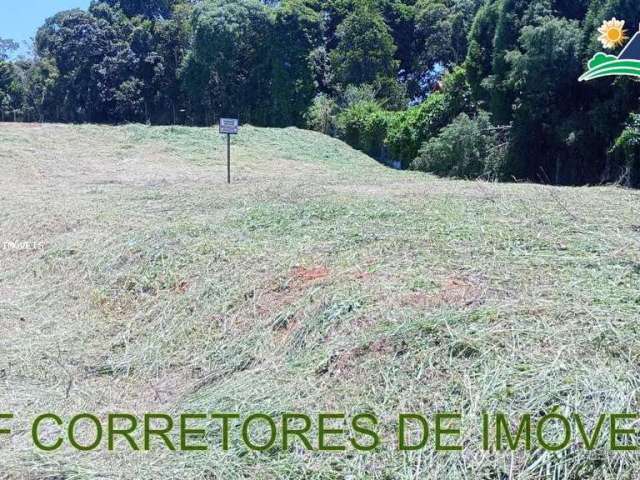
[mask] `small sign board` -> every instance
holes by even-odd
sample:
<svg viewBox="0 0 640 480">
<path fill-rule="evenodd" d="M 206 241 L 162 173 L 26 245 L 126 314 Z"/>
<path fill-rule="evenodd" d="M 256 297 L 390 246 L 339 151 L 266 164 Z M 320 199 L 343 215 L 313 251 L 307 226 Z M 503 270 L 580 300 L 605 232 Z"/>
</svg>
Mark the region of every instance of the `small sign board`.
<svg viewBox="0 0 640 480">
<path fill-rule="evenodd" d="M 230 118 L 220 118 L 219 125 L 219 132 L 222 134 L 238 134 L 239 130 L 239 120 Z"/>
</svg>

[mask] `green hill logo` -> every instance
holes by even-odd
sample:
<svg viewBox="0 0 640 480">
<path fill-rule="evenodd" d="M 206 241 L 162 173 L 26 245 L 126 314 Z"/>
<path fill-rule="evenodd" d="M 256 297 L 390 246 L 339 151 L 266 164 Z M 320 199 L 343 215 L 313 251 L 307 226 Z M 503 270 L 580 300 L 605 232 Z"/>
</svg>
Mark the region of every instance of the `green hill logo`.
<svg viewBox="0 0 640 480">
<path fill-rule="evenodd" d="M 611 55 L 600 52 L 595 55 L 588 63 L 589 70 L 579 78 L 579 81 L 589 81 L 598 78 L 610 76 L 627 76 L 640 77 L 640 32 L 638 32 L 632 38 L 626 46 L 618 56 Z M 600 34 L 599 40 L 606 49 L 613 49 L 623 44 L 627 38 L 624 28 L 624 22 L 614 18 L 609 21 L 605 21 L 599 30 Z"/>
</svg>

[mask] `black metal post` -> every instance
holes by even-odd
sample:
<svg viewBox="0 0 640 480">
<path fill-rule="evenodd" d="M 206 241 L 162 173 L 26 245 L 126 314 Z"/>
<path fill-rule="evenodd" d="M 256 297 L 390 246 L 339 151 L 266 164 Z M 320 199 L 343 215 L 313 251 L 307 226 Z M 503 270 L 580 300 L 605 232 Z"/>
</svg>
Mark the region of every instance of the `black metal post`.
<svg viewBox="0 0 640 480">
<path fill-rule="evenodd" d="M 231 135 L 227 133 L 227 170 L 228 176 L 227 174 L 228 184 L 232 183 L 231 182 L 231 169 L 230 148 L 230 141 Z"/>
</svg>

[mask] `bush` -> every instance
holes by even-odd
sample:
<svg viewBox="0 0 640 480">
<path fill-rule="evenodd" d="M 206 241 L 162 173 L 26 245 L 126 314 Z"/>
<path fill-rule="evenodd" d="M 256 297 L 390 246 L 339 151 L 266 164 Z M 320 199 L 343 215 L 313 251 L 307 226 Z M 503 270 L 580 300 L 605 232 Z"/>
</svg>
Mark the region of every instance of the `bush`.
<svg viewBox="0 0 640 480">
<path fill-rule="evenodd" d="M 405 169 L 416 156 L 422 142 L 436 134 L 447 122 L 445 99 L 444 95 L 440 93 L 434 93 L 428 97 L 426 101 L 418 106 L 394 114 L 390 124 L 386 142 L 389 149 L 389 154 L 392 158 L 401 162 Z"/>
<path fill-rule="evenodd" d="M 338 95 L 338 103 L 341 109 L 345 109 L 357 103 L 369 101 L 373 102 L 376 101 L 376 91 L 373 85 L 365 84 L 360 85 L 347 85 L 343 92 L 339 90 Z"/>
<path fill-rule="evenodd" d="M 435 137 L 426 142 L 421 148 L 417 158 L 413 162 L 410 168 L 434 173 L 438 175 L 465 178 L 476 178 L 482 176 L 495 177 L 499 175 L 504 156 L 504 152 L 496 129 L 492 126 L 487 113 L 481 112 L 474 120 L 464 113 L 458 116 L 451 124 L 446 127 Z"/>
<path fill-rule="evenodd" d="M 388 111 L 392 106 L 379 98 L 378 86 L 365 84 L 357 86 L 349 85 L 338 96 L 336 101 L 322 94 L 317 97 L 306 116 L 308 126 L 315 130 L 338 136 L 352 146 L 380 160 L 392 159 L 401 163 L 402 168 L 407 168 L 416 157 L 422 143 L 437 135 L 439 131 L 463 111 L 473 110 L 469 89 L 463 68 L 456 68 L 445 76 L 442 82 L 442 91 L 431 94 L 426 100 L 419 105 L 402 111 Z"/>
<path fill-rule="evenodd" d="M 419 148 L 424 142 L 437 135 L 440 130 L 448 124 L 463 111 L 471 112 L 474 108 L 470 100 L 470 92 L 463 69 L 458 67 L 444 77 L 442 84 L 442 91 L 430 94 L 426 100 L 419 105 L 395 114 L 390 124 L 386 143 L 389 150 L 389 154 L 393 159 L 401 161 L 404 169 L 417 157 Z"/>
<path fill-rule="evenodd" d="M 353 104 L 341 112 L 338 116 L 338 124 L 341 137 L 351 146 L 362 151 L 375 158 L 380 159 L 384 157 L 384 144 L 391 114 L 383 110 L 377 102 L 369 100 L 362 100 Z"/>
<path fill-rule="evenodd" d="M 321 93 L 316 96 L 304 116 L 306 125 L 310 129 L 329 135 L 335 135 L 337 131 L 336 118 L 338 107 L 336 101 L 328 95 Z"/>
<path fill-rule="evenodd" d="M 621 134 L 616 140 L 610 152 L 610 157 L 625 170 L 622 178 L 624 183 L 634 188 L 640 187 L 640 114 L 631 114 L 626 127 Z"/>
<path fill-rule="evenodd" d="M 319 94 L 314 100 L 305 117 L 308 128 L 330 135 L 339 137 L 353 147 L 379 159 L 384 156 L 384 143 L 391 114 L 385 111 L 376 99 L 376 92 L 373 86 L 365 84 L 359 86 L 349 85 L 335 99 L 324 94 Z"/>
</svg>

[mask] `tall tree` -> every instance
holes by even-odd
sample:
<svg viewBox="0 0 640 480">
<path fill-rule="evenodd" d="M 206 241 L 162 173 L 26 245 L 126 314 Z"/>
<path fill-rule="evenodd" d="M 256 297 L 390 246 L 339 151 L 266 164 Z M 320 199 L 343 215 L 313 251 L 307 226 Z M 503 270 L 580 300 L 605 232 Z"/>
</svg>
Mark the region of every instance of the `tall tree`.
<svg viewBox="0 0 640 480">
<path fill-rule="evenodd" d="M 499 2 L 488 2 L 479 9 L 472 24 L 469 36 L 469 44 L 465 64 L 468 81 L 475 98 L 483 107 L 489 98 L 489 93 L 486 83 L 486 79 L 492 74 L 492 66 L 494 39 L 500 4 Z"/>
<path fill-rule="evenodd" d="M 103 0 L 112 7 L 121 9 L 128 17 L 141 16 L 152 19 L 162 18 L 166 18 L 170 15 L 172 3 L 171 0 Z"/>
<path fill-rule="evenodd" d="M 310 105 L 315 93 L 314 74 L 312 59 L 312 52 L 322 45 L 322 38 L 321 15 L 311 7 L 310 2 L 303 0 L 285 0 L 276 11 L 271 43 L 272 47 L 271 55 L 272 61 L 271 79 L 272 124 L 276 126 L 302 125 L 304 114 Z"/>
<path fill-rule="evenodd" d="M 103 87 L 92 74 L 106 57 L 117 48 L 117 40 L 112 29 L 105 29 L 103 24 L 87 12 L 77 9 L 58 13 L 45 21 L 44 26 L 40 28 L 36 36 L 36 51 L 39 56 L 51 58 L 59 72 L 58 87 L 60 92 L 59 105 L 60 120 L 77 122 L 106 120 L 100 106 L 104 103 L 101 96 Z"/>
<path fill-rule="evenodd" d="M 17 50 L 19 46 L 18 43 L 10 39 L 5 39 L 0 36 L 0 61 L 4 61 L 7 60 L 11 52 Z"/>
<path fill-rule="evenodd" d="M 198 6 L 195 11 L 193 29 L 193 50 L 188 56 L 185 68 L 185 84 L 189 94 L 193 99 L 208 96 L 214 112 L 204 112 L 209 118 L 200 119 L 208 123 L 213 119 L 210 115 L 238 115 L 243 121 L 259 124 L 266 124 L 269 119 L 269 100 L 270 68 L 269 44 L 273 23 L 272 12 L 264 5 L 256 0 L 213 0 Z"/>
<path fill-rule="evenodd" d="M 359 5 L 340 25 L 337 30 L 338 45 L 331 54 L 331 58 L 337 81 L 344 86 L 349 85 L 372 84 L 377 81 L 395 77 L 397 73 L 398 61 L 394 59 L 396 48 L 392 36 L 380 13 L 368 5 Z"/>
<path fill-rule="evenodd" d="M 523 28 L 519 41 L 520 49 L 507 54 L 506 60 L 510 67 L 509 84 L 510 90 L 516 98 L 514 110 L 514 140 L 511 151 L 511 174 L 521 178 L 542 178 L 560 182 L 563 168 L 562 163 L 570 133 L 566 123 L 574 109 L 573 100 L 577 91 L 576 84 L 582 68 L 580 60 L 580 29 L 577 22 L 556 18 L 551 18 L 537 26 L 527 26 Z M 535 162 L 528 161 L 533 157 Z"/>
</svg>

